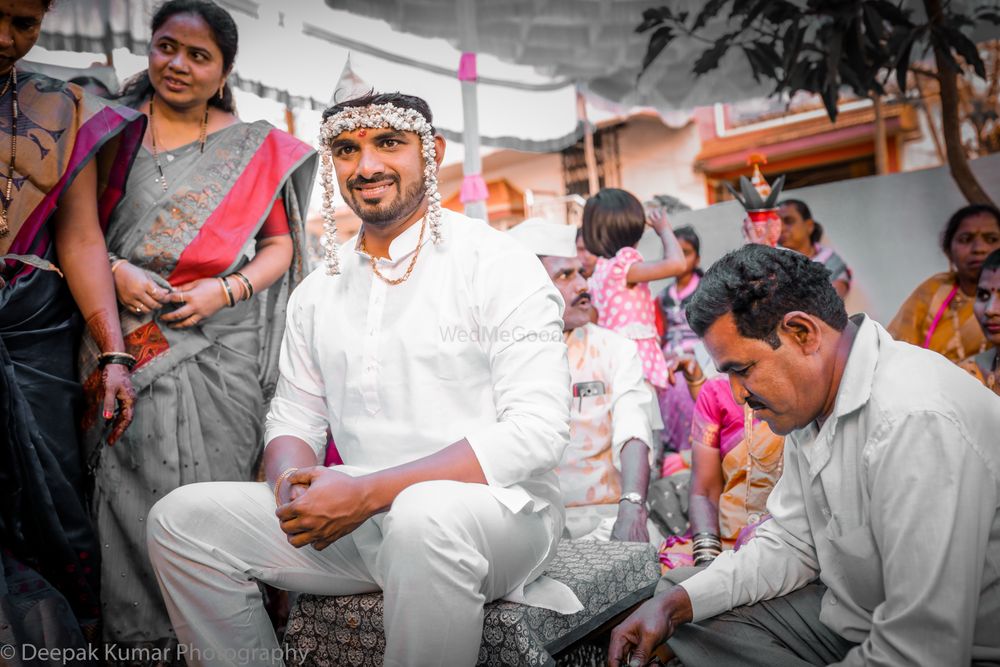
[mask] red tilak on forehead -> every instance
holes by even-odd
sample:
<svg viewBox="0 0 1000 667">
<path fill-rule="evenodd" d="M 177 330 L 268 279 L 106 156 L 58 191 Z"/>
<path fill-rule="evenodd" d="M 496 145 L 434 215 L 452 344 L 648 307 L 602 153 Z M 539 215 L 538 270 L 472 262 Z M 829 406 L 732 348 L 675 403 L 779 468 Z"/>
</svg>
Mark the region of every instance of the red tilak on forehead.
<svg viewBox="0 0 1000 667">
<path fill-rule="evenodd" d="M 361 137 L 365 137 L 367 133 L 367 130 L 363 129 L 361 129 L 360 131 L 359 129 L 358 136 Z"/>
</svg>

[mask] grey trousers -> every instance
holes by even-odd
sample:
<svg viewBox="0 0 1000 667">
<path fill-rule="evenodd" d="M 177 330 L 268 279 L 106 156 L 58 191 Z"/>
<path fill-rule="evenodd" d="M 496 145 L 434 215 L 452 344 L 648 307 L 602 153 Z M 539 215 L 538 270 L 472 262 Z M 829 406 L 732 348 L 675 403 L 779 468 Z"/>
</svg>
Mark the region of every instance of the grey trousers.
<svg viewBox="0 0 1000 667">
<path fill-rule="evenodd" d="M 782 597 L 737 608 L 709 619 L 680 626 L 667 643 L 685 667 L 713 666 L 718 667 L 757 665 L 798 667 L 808 665 L 825 665 L 842 660 L 855 644 L 846 640 L 819 621 L 822 597 L 827 587 L 817 582 Z M 667 573 L 658 586 L 657 593 L 695 574 L 701 568 L 681 568 Z"/>
</svg>

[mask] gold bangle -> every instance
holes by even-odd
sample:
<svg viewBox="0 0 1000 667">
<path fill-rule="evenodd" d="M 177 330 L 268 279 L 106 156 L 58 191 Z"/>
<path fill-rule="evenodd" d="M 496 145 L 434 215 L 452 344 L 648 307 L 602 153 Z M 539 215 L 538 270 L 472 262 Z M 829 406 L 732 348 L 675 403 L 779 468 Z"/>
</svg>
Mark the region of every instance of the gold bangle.
<svg viewBox="0 0 1000 667">
<path fill-rule="evenodd" d="M 238 271 L 230 275 L 238 279 L 243 285 L 245 289 L 246 298 L 242 300 L 248 300 L 253 297 L 254 293 L 254 289 L 252 284 L 249 280 L 245 275 Z"/>
<path fill-rule="evenodd" d="M 276 505 L 280 506 L 280 502 L 279 493 L 281 485 L 290 475 L 298 471 L 299 467 L 293 467 L 287 469 L 280 474 L 275 483 L 274 490 L 274 494 Z"/>
<path fill-rule="evenodd" d="M 110 269 L 113 276 L 116 270 L 120 267 L 121 264 L 127 262 L 127 260 L 123 258 L 115 259 L 111 264 L 111 268 Z"/>
<path fill-rule="evenodd" d="M 707 377 L 703 375 L 700 379 L 694 380 L 689 380 L 685 378 L 686 382 L 689 387 L 696 387 L 700 386 L 706 382 Z"/>
<path fill-rule="evenodd" d="M 236 303 L 230 286 L 227 281 L 225 277 L 216 277 L 219 281 L 222 288 L 225 299 L 227 304 L 229 308 L 235 307 Z"/>
</svg>

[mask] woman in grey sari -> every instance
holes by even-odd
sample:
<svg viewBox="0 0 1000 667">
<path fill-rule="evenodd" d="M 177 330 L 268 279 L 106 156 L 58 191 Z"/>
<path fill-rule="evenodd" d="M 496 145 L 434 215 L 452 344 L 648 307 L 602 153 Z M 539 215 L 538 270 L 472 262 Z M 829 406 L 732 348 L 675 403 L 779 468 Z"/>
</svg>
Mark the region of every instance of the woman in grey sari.
<svg viewBox="0 0 1000 667">
<path fill-rule="evenodd" d="M 203 0 L 170 0 L 153 16 L 149 68 L 125 89 L 126 100 L 150 118 L 145 143 L 129 177 L 126 195 L 114 212 L 107 233 L 126 347 L 138 359 L 132 380 L 137 392 L 136 418 L 126 436 L 112 448 L 99 445 L 95 428 L 89 441 L 95 473 L 94 511 L 103 552 L 102 588 L 106 639 L 121 645 L 170 645 L 173 635 L 147 555 L 144 520 L 151 505 L 178 486 L 205 480 L 251 480 L 262 443 L 265 403 L 276 379 L 277 354 L 289 291 L 302 276 L 302 224 L 315 171 L 316 155 L 309 146 L 263 122 L 244 124 L 236 117 L 226 79 L 236 53 L 236 27 L 224 9 Z M 94 368 L 94 348 L 85 340 L 81 363 L 86 387 Z"/>
</svg>

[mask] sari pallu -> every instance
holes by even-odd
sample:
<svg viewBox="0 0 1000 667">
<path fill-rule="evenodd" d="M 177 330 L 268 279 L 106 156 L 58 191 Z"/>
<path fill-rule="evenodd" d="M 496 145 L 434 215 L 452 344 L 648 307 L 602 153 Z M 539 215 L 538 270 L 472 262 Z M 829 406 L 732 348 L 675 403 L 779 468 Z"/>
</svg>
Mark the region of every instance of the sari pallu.
<svg viewBox="0 0 1000 667">
<path fill-rule="evenodd" d="M 987 342 L 973 311 L 974 298 L 966 295 L 960 290 L 954 273 L 941 273 L 933 276 L 916 288 L 903 304 L 887 328 L 888 332 L 897 340 L 910 343 L 939 353 L 958 364 L 969 356 L 977 354 L 986 349 Z"/>
<path fill-rule="evenodd" d="M 170 191 L 163 193 L 152 156 L 144 152 L 137 160 L 129 180 L 129 193 L 114 213 L 107 235 L 109 250 L 145 270 L 163 287 L 236 272 L 253 257 L 257 235 L 274 204 L 282 202 L 296 251 L 289 271 L 276 284 L 232 308 L 224 308 L 197 326 L 181 330 L 168 328 L 156 314 L 139 315 L 125 308 L 120 309 L 127 350 L 139 360 L 131 378 L 138 394 L 134 422 L 115 447 L 101 446 L 104 423 L 90 423 L 86 440 L 95 473 L 94 513 L 104 550 L 103 587 L 106 639 L 125 644 L 169 640 L 173 634 L 145 548 L 145 517 L 153 504 L 176 487 L 197 481 L 250 480 L 263 444 L 263 416 L 277 377 L 277 359 L 289 292 L 303 276 L 303 222 L 316 166 L 315 154 L 309 146 L 263 122 L 234 125 L 209 135 L 203 155 L 196 143 L 159 155 Z M 96 348 L 86 339 L 81 354 L 86 389 L 96 386 Z M 88 401 L 100 400 L 88 390 Z"/>
<path fill-rule="evenodd" d="M 146 120 L 141 115 L 84 94 L 80 88 L 36 74 L 19 75 L 18 155 L 9 218 L 9 246 L 0 259 L 0 534 L 3 555 L 0 623 L 7 638 L 41 647 L 80 645 L 82 633 L 90 635 L 99 622 L 99 549 L 83 496 L 85 488 L 78 427 L 82 400 L 76 367 L 76 350 L 82 322 L 64 279 L 55 267 L 52 216 L 60 198 L 83 168 L 94 161 L 98 174 L 98 212 L 102 224 L 122 196 L 130 166 L 141 143 Z M 10 116 L 0 111 L 0 163 L 9 162 Z M 10 92 L 0 97 L 0 110 L 9 108 Z"/>
<path fill-rule="evenodd" d="M 696 403 L 692 425 L 692 442 L 719 450 L 723 486 L 718 503 L 719 517 L 719 534 L 724 549 L 735 549 L 751 537 L 754 527 L 767 518 L 766 502 L 782 471 L 784 438 L 773 433 L 765 422 L 754 419 L 750 407 L 738 405 L 733 398 L 727 377 L 721 376 L 706 382 Z M 666 569 L 693 565 L 690 535 L 670 538 L 660 553 L 660 560 Z M 697 468 L 692 468 L 692 475 L 697 475 Z"/>
</svg>

